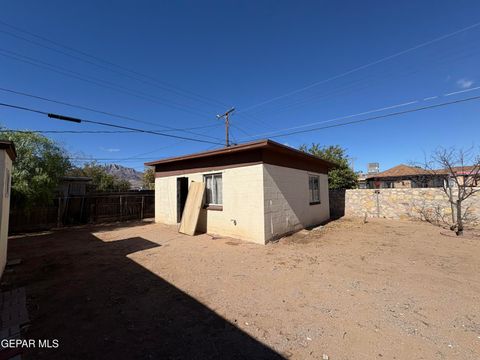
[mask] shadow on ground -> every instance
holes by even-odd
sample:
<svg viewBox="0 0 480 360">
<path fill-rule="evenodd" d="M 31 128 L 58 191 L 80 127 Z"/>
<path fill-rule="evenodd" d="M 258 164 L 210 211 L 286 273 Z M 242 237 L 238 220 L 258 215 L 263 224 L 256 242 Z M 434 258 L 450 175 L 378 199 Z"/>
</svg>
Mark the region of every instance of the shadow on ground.
<svg viewBox="0 0 480 360">
<path fill-rule="evenodd" d="M 74 231 L 62 231 L 44 235 L 16 238 L 10 242 L 9 257 L 23 260 L 9 280 L 14 287 L 26 286 L 28 306 L 32 323 L 24 338 L 43 339 L 59 339 L 60 345 L 58 349 L 30 349 L 26 354 L 29 359 L 182 359 L 188 358 L 207 359 L 282 359 L 281 355 L 250 336 L 190 296 L 127 257 L 131 253 L 161 246 L 139 237 L 104 243 L 85 228 Z M 157 252 L 153 255 L 160 261 L 162 255 Z"/>
</svg>

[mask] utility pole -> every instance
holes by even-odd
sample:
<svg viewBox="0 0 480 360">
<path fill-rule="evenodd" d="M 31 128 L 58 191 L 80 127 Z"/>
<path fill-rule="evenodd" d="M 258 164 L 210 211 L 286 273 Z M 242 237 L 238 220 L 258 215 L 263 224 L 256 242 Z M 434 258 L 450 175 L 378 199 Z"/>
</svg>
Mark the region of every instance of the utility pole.
<svg viewBox="0 0 480 360">
<path fill-rule="evenodd" d="M 227 111 L 223 114 L 221 115 L 217 115 L 217 119 L 225 118 L 225 125 L 226 143 L 226 147 L 228 147 L 230 146 L 229 139 L 229 116 L 234 110 L 235 112 L 235 108 L 231 108 L 231 109 Z"/>
<path fill-rule="evenodd" d="M 354 157 L 349 157 L 348 160 L 349 160 L 351 169 L 354 171 L 354 168 L 355 160 L 358 158 Z"/>
</svg>

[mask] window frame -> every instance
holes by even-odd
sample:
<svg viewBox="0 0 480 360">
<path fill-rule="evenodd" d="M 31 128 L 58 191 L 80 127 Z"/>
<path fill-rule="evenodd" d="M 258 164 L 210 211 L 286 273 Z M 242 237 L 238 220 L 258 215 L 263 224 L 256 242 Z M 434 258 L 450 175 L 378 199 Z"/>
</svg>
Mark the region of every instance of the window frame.
<svg viewBox="0 0 480 360">
<path fill-rule="evenodd" d="M 314 205 L 321 204 L 320 183 L 320 175 L 316 174 L 308 174 L 308 185 L 309 201 L 309 205 Z M 312 179 L 316 179 L 317 181 L 318 187 L 317 192 L 318 190 L 318 199 L 315 198 L 315 192 L 314 194 L 315 189 L 311 186 L 313 185 Z"/>
<path fill-rule="evenodd" d="M 203 180 L 205 184 L 205 195 L 204 208 L 208 209 L 209 210 L 223 210 L 223 174 L 221 171 L 220 173 L 216 172 L 217 173 L 213 173 L 203 174 Z M 208 202 L 208 193 L 207 182 L 207 178 L 211 178 L 210 177 L 212 178 L 212 185 L 213 183 L 213 178 L 216 177 L 220 177 L 221 179 L 221 192 L 222 196 L 221 203 L 218 203 L 218 199 L 216 199 L 216 203 L 211 202 L 213 203 Z M 218 197 L 218 191 L 217 189 L 217 193 L 214 197 Z"/>
</svg>

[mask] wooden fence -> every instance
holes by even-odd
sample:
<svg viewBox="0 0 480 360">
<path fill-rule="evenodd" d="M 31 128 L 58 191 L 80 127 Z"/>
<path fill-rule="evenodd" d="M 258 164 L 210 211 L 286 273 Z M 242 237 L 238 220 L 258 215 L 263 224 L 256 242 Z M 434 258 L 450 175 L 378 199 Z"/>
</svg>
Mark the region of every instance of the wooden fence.
<svg viewBox="0 0 480 360">
<path fill-rule="evenodd" d="M 83 196 L 73 196 L 54 199 L 52 204 L 40 207 L 35 207 L 27 209 L 18 209 L 14 208 L 10 210 L 9 230 L 9 234 L 37 231 L 66 226 L 78 225 L 92 223 L 100 223 L 133 220 L 154 217 L 154 191 L 140 191 L 138 192 L 112 193 L 93 193 Z"/>
</svg>

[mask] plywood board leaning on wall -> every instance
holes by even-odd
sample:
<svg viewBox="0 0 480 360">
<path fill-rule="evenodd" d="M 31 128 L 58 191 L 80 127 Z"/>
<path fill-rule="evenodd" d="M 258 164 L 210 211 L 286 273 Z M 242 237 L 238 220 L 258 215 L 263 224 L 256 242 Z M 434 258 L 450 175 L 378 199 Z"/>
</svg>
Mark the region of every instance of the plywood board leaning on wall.
<svg viewBox="0 0 480 360">
<path fill-rule="evenodd" d="M 202 182 L 192 182 L 189 187 L 189 189 L 186 201 L 179 228 L 179 232 L 189 235 L 194 235 L 197 225 L 201 208 L 202 207 L 205 190 L 205 184 Z"/>
</svg>

